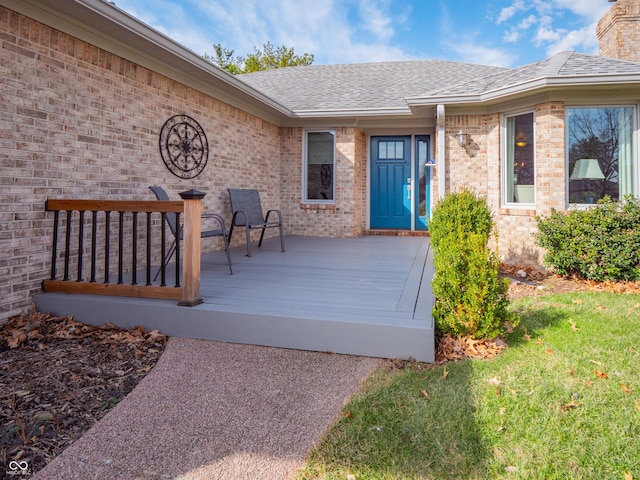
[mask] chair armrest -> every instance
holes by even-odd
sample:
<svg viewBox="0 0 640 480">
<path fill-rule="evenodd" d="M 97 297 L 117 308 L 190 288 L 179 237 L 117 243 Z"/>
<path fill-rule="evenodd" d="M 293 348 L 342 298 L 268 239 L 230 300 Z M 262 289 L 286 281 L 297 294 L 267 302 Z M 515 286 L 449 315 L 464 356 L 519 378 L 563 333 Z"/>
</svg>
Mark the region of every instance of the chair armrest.
<svg viewBox="0 0 640 480">
<path fill-rule="evenodd" d="M 270 215 L 273 211 L 274 212 L 277 214 L 278 218 L 280 224 L 282 224 L 282 215 L 281 210 L 275 209 L 271 209 L 273 210 L 268 210 L 265 219 L 265 223 L 267 223 Z"/>
<path fill-rule="evenodd" d="M 220 229 L 224 232 L 226 232 L 225 223 L 223 218 L 221 215 L 214 213 L 206 213 L 201 215 L 201 219 L 206 219 L 210 218 L 216 220 L 219 225 L 220 225 Z"/>
<path fill-rule="evenodd" d="M 243 226 L 247 225 L 247 220 L 246 213 L 243 211 L 238 210 L 240 211 L 237 211 L 233 212 L 232 223 L 233 226 Z M 241 216 L 243 223 L 238 223 L 237 218 L 239 216 Z"/>
</svg>

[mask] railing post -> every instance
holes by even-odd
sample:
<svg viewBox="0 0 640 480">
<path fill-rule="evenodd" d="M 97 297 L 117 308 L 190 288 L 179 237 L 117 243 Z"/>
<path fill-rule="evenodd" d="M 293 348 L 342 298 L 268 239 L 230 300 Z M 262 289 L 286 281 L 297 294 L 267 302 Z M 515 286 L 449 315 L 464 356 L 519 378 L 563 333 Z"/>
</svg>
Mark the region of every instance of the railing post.
<svg viewBox="0 0 640 480">
<path fill-rule="evenodd" d="M 203 303 L 200 293 L 201 244 L 201 215 L 202 207 L 201 202 L 206 193 L 193 189 L 179 194 L 184 201 L 183 247 L 184 251 L 182 270 L 183 275 L 182 298 L 177 305 L 186 306 L 193 306 Z"/>
</svg>

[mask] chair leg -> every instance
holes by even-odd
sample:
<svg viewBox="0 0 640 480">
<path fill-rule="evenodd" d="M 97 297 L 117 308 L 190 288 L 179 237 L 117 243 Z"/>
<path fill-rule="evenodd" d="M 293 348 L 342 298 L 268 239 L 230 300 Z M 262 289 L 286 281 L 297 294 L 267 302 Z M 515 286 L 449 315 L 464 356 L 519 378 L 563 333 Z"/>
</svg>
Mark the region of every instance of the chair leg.
<svg viewBox="0 0 640 480">
<path fill-rule="evenodd" d="M 265 233 L 266 227 L 262 227 L 262 231 L 260 237 L 259 244 L 258 242 L 258 247 L 261 247 L 262 241 L 263 243 L 263 238 Z"/>
<path fill-rule="evenodd" d="M 168 252 L 162 262 L 162 264 L 158 270 L 153 280 L 154 281 L 156 281 L 158 277 L 162 270 L 163 269 L 165 269 L 174 253 L 176 249 L 176 241 L 174 240 L 170 247 L 169 251 Z"/>
<path fill-rule="evenodd" d="M 250 228 L 248 224 L 246 226 L 245 224 L 246 236 L 247 254 L 248 258 L 252 256 L 251 251 L 251 243 Z"/>
<path fill-rule="evenodd" d="M 225 246 L 225 251 L 227 256 L 229 269 L 230 270 L 230 274 L 233 274 L 230 253 L 229 238 L 225 235 L 223 235 L 224 242 Z"/>
<path fill-rule="evenodd" d="M 279 226 L 280 234 L 281 252 L 285 252 L 284 239 L 284 237 L 283 226 L 281 222 Z"/>
</svg>

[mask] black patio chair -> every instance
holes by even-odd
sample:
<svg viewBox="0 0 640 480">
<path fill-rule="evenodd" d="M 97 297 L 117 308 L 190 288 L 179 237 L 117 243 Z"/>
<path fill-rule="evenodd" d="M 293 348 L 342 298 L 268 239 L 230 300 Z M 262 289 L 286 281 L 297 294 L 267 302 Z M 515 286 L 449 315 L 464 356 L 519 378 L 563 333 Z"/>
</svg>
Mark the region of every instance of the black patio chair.
<svg viewBox="0 0 640 480">
<path fill-rule="evenodd" d="M 251 244 L 250 229 L 262 229 L 258 246 L 261 247 L 266 228 L 279 228 L 280 234 L 281 251 L 285 252 L 282 214 L 280 210 L 273 209 L 267 211 L 266 216 L 263 213 L 259 194 L 258 190 L 252 189 L 228 189 L 233 215 L 229 235 L 230 241 L 235 226 L 245 227 L 247 247 L 247 256 L 251 257 Z M 269 217 L 274 212 L 277 216 L 277 221 L 269 221 Z"/>
<path fill-rule="evenodd" d="M 218 224 L 220 228 L 209 230 L 205 230 L 201 231 L 201 238 L 206 238 L 219 236 L 223 237 L 224 241 L 225 250 L 227 257 L 230 274 L 233 274 L 229 246 L 230 235 L 225 226 L 224 219 L 220 215 L 213 213 L 202 214 L 201 218 L 206 219 L 212 219 Z M 175 213 L 167 213 L 165 216 L 166 221 L 174 237 L 172 244 L 165 256 L 163 260 L 163 264 L 154 277 L 155 282 L 162 268 L 167 266 L 176 249 L 176 240 L 179 234 L 182 241 L 183 233 L 182 224 L 178 229 Z M 158 200 L 165 201 L 169 200 L 168 194 L 162 187 L 154 186 L 148 187 L 155 195 Z"/>
</svg>

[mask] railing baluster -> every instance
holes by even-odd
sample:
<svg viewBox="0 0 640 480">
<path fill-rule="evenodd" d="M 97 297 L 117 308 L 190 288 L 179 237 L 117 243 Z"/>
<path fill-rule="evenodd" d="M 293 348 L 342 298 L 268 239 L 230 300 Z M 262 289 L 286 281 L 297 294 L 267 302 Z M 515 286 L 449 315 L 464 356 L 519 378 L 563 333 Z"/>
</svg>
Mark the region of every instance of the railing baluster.
<svg viewBox="0 0 640 480">
<path fill-rule="evenodd" d="M 151 285 L 151 222 L 152 212 L 146 212 L 147 218 L 147 230 L 146 234 L 147 238 L 146 249 L 146 284 L 147 286 Z"/>
<path fill-rule="evenodd" d="M 51 280 L 55 280 L 56 278 L 57 249 L 58 237 L 59 215 L 59 210 L 54 210 L 54 225 L 53 236 L 52 255 L 51 276 Z"/>
<path fill-rule="evenodd" d="M 175 267 L 175 287 L 180 287 L 180 276 L 181 272 L 180 263 L 180 230 L 176 236 L 176 249 L 175 254 L 176 258 Z M 178 229 L 180 229 L 180 213 L 176 212 L 175 214 L 176 218 L 176 224 Z"/>
<path fill-rule="evenodd" d="M 110 217 L 111 211 L 105 211 L 105 255 L 104 278 L 105 285 L 110 283 L 109 275 L 110 267 Z"/>
<path fill-rule="evenodd" d="M 78 242 L 77 282 L 81 282 L 82 280 L 83 257 L 84 251 L 83 245 L 84 227 L 84 223 L 85 211 L 80 209 L 79 214 L 79 219 Z"/>
<path fill-rule="evenodd" d="M 67 210 L 67 222 L 65 236 L 65 247 L 64 270 L 64 276 L 63 280 L 68 281 L 69 279 L 69 262 L 70 252 L 71 234 L 71 230 L 72 210 Z"/>
<path fill-rule="evenodd" d="M 161 271 L 160 269 L 161 275 L 161 286 L 166 286 L 165 265 L 165 260 L 164 262 L 166 251 L 166 232 L 165 228 L 166 222 L 166 212 L 162 212 L 161 229 Z"/>
<path fill-rule="evenodd" d="M 137 220 L 138 212 L 132 212 L 132 237 L 133 235 L 132 242 L 132 285 L 137 285 Z"/>
<path fill-rule="evenodd" d="M 123 284 L 123 262 L 124 256 L 123 252 L 124 244 L 124 212 L 120 210 L 119 215 L 119 222 L 118 245 L 118 284 Z"/>
<path fill-rule="evenodd" d="M 96 280 L 96 261 L 97 227 L 97 213 L 98 213 L 95 209 L 92 213 L 92 226 L 91 249 L 91 265 L 90 282 L 95 284 Z"/>
</svg>

